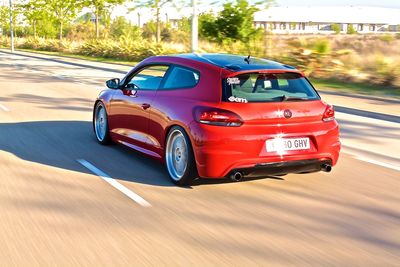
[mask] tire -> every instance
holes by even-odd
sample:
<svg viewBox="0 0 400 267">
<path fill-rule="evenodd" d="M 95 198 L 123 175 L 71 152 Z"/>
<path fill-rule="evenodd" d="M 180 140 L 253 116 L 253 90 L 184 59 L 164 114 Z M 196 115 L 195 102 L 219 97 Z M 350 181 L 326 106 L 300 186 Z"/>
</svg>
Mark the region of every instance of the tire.
<svg viewBox="0 0 400 267">
<path fill-rule="evenodd" d="M 193 151 L 190 140 L 187 135 L 183 128 L 178 126 L 173 126 L 170 130 L 167 136 L 165 146 L 165 156 L 164 154 L 166 168 L 172 181 L 176 184 L 180 186 L 186 186 L 191 185 L 194 179 L 197 178 L 197 173 L 195 161 Z"/>
<path fill-rule="evenodd" d="M 98 102 L 95 107 L 94 111 L 93 120 L 93 127 L 96 138 L 99 143 L 103 145 L 107 145 L 111 143 L 111 139 L 109 131 L 108 119 L 107 112 L 103 103 L 102 102 Z"/>
</svg>

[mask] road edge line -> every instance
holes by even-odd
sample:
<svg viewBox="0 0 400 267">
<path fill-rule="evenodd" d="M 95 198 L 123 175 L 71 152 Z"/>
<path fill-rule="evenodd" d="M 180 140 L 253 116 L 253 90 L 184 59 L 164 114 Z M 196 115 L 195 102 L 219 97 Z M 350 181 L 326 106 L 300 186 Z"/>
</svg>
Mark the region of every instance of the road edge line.
<svg viewBox="0 0 400 267">
<path fill-rule="evenodd" d="M 7 112 L 10 111 L 8 108 L 0 103 L 0 109 L 2 109 L 2 110 Z"/>
</svg>

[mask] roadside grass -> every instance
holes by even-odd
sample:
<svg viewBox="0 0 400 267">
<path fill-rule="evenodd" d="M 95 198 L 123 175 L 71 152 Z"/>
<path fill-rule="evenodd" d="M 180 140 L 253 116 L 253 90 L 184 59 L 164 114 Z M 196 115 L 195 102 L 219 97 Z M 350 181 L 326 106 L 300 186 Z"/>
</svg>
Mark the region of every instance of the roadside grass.
<svg viewBox="0 0 400 267">
<path fill-rule="evenodd" d="M 18 51 L 27 52 L 46 55 L 57 56 L 59 56 L 69 58 L 81 59 L 86 60 L 97 62 L 106 63 L 116 64 L 120 65 L 124 65 L 133 67 L 133 66 L 137 65 L 138 62 L 130 61 L 122 59 L 109 58 L 99 57 L 88 56 L 75 54 L 60 52 L 40 51 L 32 49 L 23 49 L 19 48 L 15 50 Z"/>
<path fill-rule="evenodd" d="M 347 82 L 329 79 L 320 79 L 310 78 L 310 80 L 317 89 L 329 91 L 334 91 L 343 93 L 354 94 L 371 95 L 385 97 L 400 98 L 400 87 L 390 87 L 386 86 L 369 84 L 365 83 Z"/>
</svg>

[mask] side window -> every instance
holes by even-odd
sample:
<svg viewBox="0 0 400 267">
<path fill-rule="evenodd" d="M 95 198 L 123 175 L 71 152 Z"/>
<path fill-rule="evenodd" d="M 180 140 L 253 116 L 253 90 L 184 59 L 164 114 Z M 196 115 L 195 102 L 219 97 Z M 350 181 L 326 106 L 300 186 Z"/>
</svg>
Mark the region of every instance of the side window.
<svg viewBox="0 0 400 267">
<path fill-rule="evenodd" d="M 163 78 L 169 67 L 170 66 L 164 66 L 154 65 L 152 66 L 146 67 L 134 75 L 128 83 L 127 82 L 128 87 L 139 89 L 148 90 L 157 90 L 159 87 Z"/>
<path fill-rule="evenodd" d="M 187 88 L 191 88 L 195 86 L 198 82 L 200 77 L 199 78 L 199 73 L 193 70 L 186 68 L 178 66 L 174 66 L 173 68 L 166 79 L 165 83 L 162 89 L 172 89 Z"/>
</svg>

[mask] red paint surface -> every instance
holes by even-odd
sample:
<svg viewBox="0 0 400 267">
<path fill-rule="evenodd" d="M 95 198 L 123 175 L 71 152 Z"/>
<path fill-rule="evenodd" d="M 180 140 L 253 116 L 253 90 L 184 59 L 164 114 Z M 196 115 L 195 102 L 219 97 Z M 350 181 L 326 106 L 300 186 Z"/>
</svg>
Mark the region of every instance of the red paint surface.
<svg viewBox="0 0 400 267">
<path fill-rule="evenodd" d="M 105 103 L 109 117 L 111 136 L 115 141 L 139 148 L 138 150 L 153 157 L 163 159 L 165 140 L 169 129 L 174 125 L 178 125 L 184 128 L 190 138 L 194 152 L 198 172 L 201 177 L 214 178 L 225 177 L 232 169 L 251 167 L 258 163 L 277 162 L 311 159 L 330 160 L 334 166 L 337 162 L 340 150 L 339 129 L 336 120 L 326 122 L 322 120 L 327 104 L 321 100 L 293 102 L 255 103 L 231 103 L 222 101 L 222 78 L 230 77 L 247 71 L 234 72 L 210 64 L 178 57 L 163 56 L 150 58 L 144 61 L 134 68 L 130 73 L 134 73 L 147 64 L 158 63 L 177 64 L 197 70 L 200 74 L 200 81 L 194 88 L 169 90 L 149 91 L 140 90 L 134 91 L 115 90 L 107 89 L 101 93 L 98 100 Z M 197 106 L 218 108 L 234 112 L 241 117 L 244 123 L 238 127 L 215 126 L 198 123 L 194 117 L 194 110 Z M 311 146 L 309 150 L 289 151 L 282 155 L 266 151 L 265 141 L 278 136 L 285 138 L 302 137 L 309 137 Z M 266 73 L 301 72 L 297 70 L 277 70 L 269 69 L 260 71 Z M 287 109 L 292 112 L 292 117 L 288 119 L 283 116 L 283 111 Z"/>
</svg>

